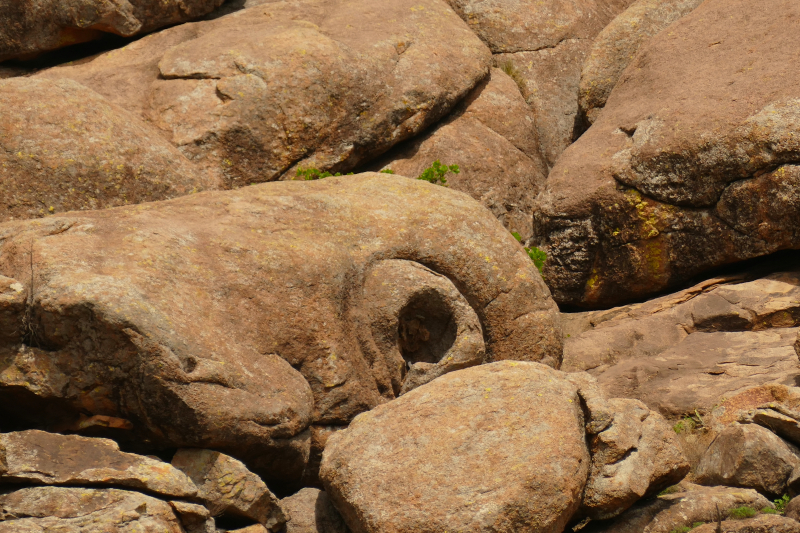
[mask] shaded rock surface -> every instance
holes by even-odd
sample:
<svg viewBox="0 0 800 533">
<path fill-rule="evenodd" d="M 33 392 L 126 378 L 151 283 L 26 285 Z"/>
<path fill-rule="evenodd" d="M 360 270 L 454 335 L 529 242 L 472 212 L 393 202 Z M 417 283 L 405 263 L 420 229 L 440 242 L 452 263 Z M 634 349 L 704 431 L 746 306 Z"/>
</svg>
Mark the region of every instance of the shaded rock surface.
<svg viewBox="0 0 800 533">
<path fill-rule="evenodd" d="M 92 486 L 105 485 L 130 487 L 177 498 L 194 497 L 197 493 L 197 489 L 190 479 L 167 463 L 158 460 L 119 451 L 118 445 L 111 440 L 88 438 L 75 435 L 68 436 L 34 430 L 14 433 L 0 434 L 0 483 L 29 483 L 51 485 L 83 485 Z"/>
<path fill-rule="evenodd" d="M 416 177 L 434 161 L 439 160 L 445 164 L 458 163 L 461 173 L 447 175 L 448 186 L 471 195 L 491 210 L 510 231 L 518 232 L 525 241 L 532 235 L 532 207 L 535 196 L 544 185 L 547 169 L 540 152 L 535 116 L 523 98 L 514 80 L 498 69 L 492 69 L 490 77 L 479 85 L 456 109 L 449 117 L 438 124 L 433 131 L 404 143 L 380 160 L 380 166 L 405 176 Z"/>
<path fill-rule="evenodd" d="M 118 420 L 116 428 L 97 425 L 91 429 L 141 451 L 173 447 L 215 448 L 239 459 L 268 482 L 296 483 L 304 474 L 311 447 L 309 425 L 346 425 L 354 416 L 398 395 L 406 375 L 396 356 L 412 359 L 401 344 L 384 353 L 385 339 L 372 326 L 380 317 L 370 316 L 371 286 L 366 283 L 374 269 L 388 269 L 385 282 L 392 281 L 393 261 L 406 261 L 437 283 L 422 282 L 398 317 L 416 332 L 417 351 L 425 347 L 431 357 L 458 359 L 461 348 L 474 348 L 475 336 L 456 322 L 463 316 L 441 304 L 451 297 L 440 292 L 451 283 L 480 321 L 487 361 L 522 358 L 556 366 L 560 363 L 561 337 L 556 308 L 533 263 L 489 212 L 464 194 L 418 181 L 376 173 L 306 182 L 285 182 L 226 192 L 202 193 L 170 201 L 2 225 L 0 333 L 0 401 L 2 426 L 47 428 L 69 426 L 80 431 L 86 417 Z M 452 331 L 449 345 L 422 332 Z"/>
<path fill-rule="evenodd" d="M 767 514 L 757 516 L 753 518 L 745 520 L 726 520 L 721 523 L 721 531 L 724 533 L 800 533 L 800 523 L 792 519 L 781 516 Z M 692 530 L 698 533 L 715 533 L 719 531 L 716 524 L 706 524 Z"/>
<path fill-rule="evenodd" d="M 38 53 L 96 39 L 107 32 L 127 37 L 147 32 L 170 25 L 198 18 L 209 13 L 222 4 L 224 0 L 114 0 L 110 1 L 94 0 L 3 0 L 0 5 L 3 16 L 0 20 L 0 61 L 12 58 L 22 58 L 34 56 Z"/>
<path fill-rule="evenodd" d="M 312 488 L 305 488 L 295 494 L 281 500 L 280 504 L 289 517 L 286 527 L 286 533 L 350 533 L 348 528 L 324 491 Z"/>
<path fill-rule="evenodd" d="M 646 43 L 612 92 L 601 116 L 589 130 L 563 154 L 549 176 L 548 187 L 540 198 L 535 239 L 548 253 L 545 275 L 558 303 L 588 306 L 607 306 L 663 291 L 713 267 L 797 246 L 798 182 L 797 109 L 797 70 L 789 66 L 798 62 L 800 51 L 792 45 L 800 31 L 800 5 L 790 0 L 772 0 L 757 4 L 743 0 L 709 0 Z M 763 84 L 763 79 L 778 79 L 782 82 Z M 781 12 L 780 20 L 771 14 Z"/>
<path fill-rule="evenodd" d="M 178 26 L 143 39 L 82 64 L 51 69 L 40 76 L 73 79 L 96 90 L 114 102 L 152 121 L 185 155 L 232 187 L 294 176 L 297 166 L 345 172 L 420 132 L 443 116 L 487 75 L 491 53 L 447 5 L 436 0 L 382 2 L 378 0 L 295 0 L 287 2 L 270 2 L 212 20 Z"/>
</svg>

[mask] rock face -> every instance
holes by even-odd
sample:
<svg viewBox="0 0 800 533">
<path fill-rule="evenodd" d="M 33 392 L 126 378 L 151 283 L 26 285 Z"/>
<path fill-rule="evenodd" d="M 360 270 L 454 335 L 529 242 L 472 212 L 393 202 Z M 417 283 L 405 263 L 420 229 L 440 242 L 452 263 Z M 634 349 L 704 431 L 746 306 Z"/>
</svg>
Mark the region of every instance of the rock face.
<svg viewBox="0 0 800 533">
<path fill-rule="evenodd" d="M 279 531 L 285 523 L 286 519 L 276 497 L 269 490 L 262 480 L 250 471 L 239 461 L 215 451 L 196 449 L 184 449 L 178 451 L 172 461 L 172 465 L 190 477 L 199 491 L 197 496 L 202 500 L 212 515 L 216 516 L 223 513 L 252 519 L 262 524 L 272 531 Z"/>
<path fill-rule="evenodd" d="M 221 185 L 201 173 L 156 131 L 131 114 L 107 101 L 96 93 L 70 80 L 55 81 L 25 78 L 14 78 L 0 82 L 4 111 L 0 117 L 0 221 L 18 218 L 33 218 L 63 211 L 93 209 L 172 198 Z"/>
<path fill-rule="evenodd" d="M 797 70 L 789 67 L 800 59 L 800 50 L 791 45 L 800 31 L 800 5 L 790 0 L 772 0 L 756 5 L 745 0 L 709 0 L 645 44 L 613 91 L 600 118 L 561 158 L 549 177 L 547 190 L 542 194 L 535 226 L 537 243 L 549 254 L 545 274 L 557 302 L 586 306 L 609 305 L 663 291 L 708 268 L 797 246 L 795 231 L 799 209 L 795 185 L 799 177 L 797 136 Z M 779 84 L 762 84 L 766 78 L 784 80 Z M 770 13 L 781 12 L 780 21 Z"/>
<path fill-rule="evenodd" d="M 171 28 L 81 65 L 52 69 L 42 76 L 74 79 L 152 121 L 188 157 L 232 187 L 295 176 L 294 168 L 308 167 L 345 172 L 425 129 L 444 115 L 486 76 L 492 58 L 488 49 L 446 5 L 436 0 L 404 0 L 388 3 L 377 0 L 300 0 L 291 2 L 271 2 L 212 20 Z M 366 31 L 350 31 L 354 20 Z"/>
<path fill-rule="evenodd" d="M 120 486 L 141 489 L 162 495 L 178 498 L 191 498 L 197 494 L 197 489 L 190 479 L 167 463 L 141 456 L 120 452 L 116 443 L 110 440 L 61 435 L 33 430 L 0 435 L 0 483 L 30 483 L 52 485 Z"/>
<path fill-rule="evenodd" d="M 348 529 L 338 512 L 333 506 L 325 492 L 312 488 L 305 488 L 294 495 L 281 500 L 281 506 L 290 518 L 286 527 L 286 533 L 350 533 Z"/>
<path fill-rule="evenodd" d="M 476 341 L 482 341 L 485 360 L 522 359 L 560 365 L 561 337 L 556 308 L 534 265 L 509 233 L 483 207 L 465 195 L 431 184 L 383 174 L 369 174 L 316 181 L 269 184 L 236 191 L 203 193 L 165 202 L 2 225 L 0 327 L 0 425 L 48 428 L 69 426 L 77 430 L 99 420 L 93 429 L 142 450 L 170 447 L 201 447 L 217 449 L 238 458 L 269 482 L 294 483 L 302 477 L 311 449 L 309 425 L 346 425 L 354 416 L 400 394 L 409 364 L 432 364 L 408 375 L 434 374 L 476 354 Z M 395 274 L 404 275 L 411 269 L 418 278 L 417 288 L 399 280 L 395 286 L 408 305 L 389 318 L 378 300 Z M 482 334 L 477 337 L 471 320 L 469 307 L 480 322 Z M 399 325 L 388 339 L 383 327 L 388 319 Z M 453 286 L 460 292 L 457 309 L 453 305 Z"/>
<path fill-rule="evenodd" d="M 532 233 L 532 208 L 534 199 L 545 183 L 547 169 L 540 152 L 535 117 L 522 96 L 514 80 L 498 69 L 492 69 L 490 77 L 479 85 L 457 108 L 454 113 L 429 133 L 404 143 L 381 160 L 380 166 L 405 176 L 416 177 L 434 161 L 439 160 L 445 164 L 458 163 L 461 173 L 447 175 L 448 186 L 471 195 L 489 208 L 510 231 L 518 232 L 525 241 Z"/>
<path fill-rule="evenodd" d="M 50 487 L 23 488 L 10 493 L 0 494 L 0 529 L 1 533 L 38 533 L 50 531 L 79 531 L 83 533 L 185 533 L 168 503 L 143 494 L 115 489 L 101 489 Z"/>
<path fill-rule="evenodd" d="M 751 519 L 745 520 L 726 520 L 721 523 L 721 531 L 724 533 L 800 533 L 800 523 L 789 518 L 769 514 L 767 515 L 761 515 Z M 692 530 L 697 533 L 715 533 L 719 531 L 716 524 L 706 524 Z"/>
<path fill-rule="evenodd" d="M 596 37 L 581 72 L 579 97 L 580 115 L 589 125 L 596 121 L 610 94 L 623 72 L 634 58 L 640 47 L 655 35 L 697 7 L 703 0 L 637 0 L 603 29 Z"/>
<path fill-rule="evenodd" d="M 710 446 L 698 465 L 695 476 L 699 483 L 707 485 L 724 485 L 751 488 L 763 493 L 778 496 L 788 492 L 790 481 L 800 476 L 800 450 L 781 439 L 767 429 L 753 424 L 737 425 L 723 429 Z"/>
<path fill-rule="evenodd" d="M 127 37 L 151 31 L 169 25 L 197 18 L 207 14 L 222 4 L 224 0 L 115 0 L 109 1 L 91 0 L 1 0 L 0 7 L 3 16 L 0 22 L 0 61 L 12 58 L 24 58 L 73 44 L 97 39 L 104 33 L 111 33 Z"/>
<path fill-rule="evenodd" d="M 798 334 L 800 274 L 794 272 L 777 272 L 754 280 L 747 274 L 709 280 L 687 290 L 646 302 L 603 311 L 562 314 L 566 336 L 563 369 L 567 371 L 584 370 L 595 376 L 607 396 L 637 398 L 666 416 L 682 416 L 696 411 L 708 412 L 724 400 L 756 385 L 774 383 L 794 386 L 800 370 L 795 344 Z"/>
</svg>

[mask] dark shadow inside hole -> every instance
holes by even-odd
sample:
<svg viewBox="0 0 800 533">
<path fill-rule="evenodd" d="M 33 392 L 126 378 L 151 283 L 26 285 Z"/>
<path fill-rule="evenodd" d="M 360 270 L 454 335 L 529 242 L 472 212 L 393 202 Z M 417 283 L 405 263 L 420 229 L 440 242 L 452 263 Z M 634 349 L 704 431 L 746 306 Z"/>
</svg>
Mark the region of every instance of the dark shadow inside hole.
<svg viewBox="0 0 800 533">
<path fill-rule="evenodd" d="M 217 528 L 222 531 L 236 530 L 245 528 L 257 524 L 254 520 L 238 516 L 227 514 L 229 513 L 224 513 L 215 517 L 215 524 Z"/>
<path fill-rule="evenodd" d="M 438 363 L 456 341 L 457 326 L 450 307 L 442 296 L 436 290 L 427 289 L 414 295 L 409 302 L 402 310 L 399 315 L 398 336 L 401 353 L 404 359 L 410 364 L 421 362 L 430 363 Z"/>
</svg>

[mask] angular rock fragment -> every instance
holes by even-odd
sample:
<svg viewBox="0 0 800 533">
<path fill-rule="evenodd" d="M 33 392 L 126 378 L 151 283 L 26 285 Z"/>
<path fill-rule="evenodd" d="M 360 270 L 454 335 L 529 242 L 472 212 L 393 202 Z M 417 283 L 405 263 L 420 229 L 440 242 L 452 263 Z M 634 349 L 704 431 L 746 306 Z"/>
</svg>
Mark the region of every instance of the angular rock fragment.
<svg viewBox="0 0 800 533">
<path fill-rule="evenodd" d="M 224 513 L 251 519 L 261 523 L 271 531 L 277 531 L 284 526 L 286 519 L 277 499 L 260 478 L 251 472 L 239 461 L 223 454 L 211 450 L 191 449 L 182 449 L 177 452 L 172 461 L 172 465 L 190 477 L 198 489 L 198 496 L 214 516 Z"/>
<path fill-rule="evenodd" d="M 51 485 L 120 486 L 143 490 L 174 498 L 191 498 L 197 494 L 197 489 L 188 477 L 167 463 L 147 457 L 121 452 L 116 442 L 106 439 L 88 438 L 75 435 L 62 435 L 35 430 L 0 434 L 0 483 L 29 483 Z"/>
<path fill-rule="evenodd" d="M 201 505 L 179 501 L 171 501 L 169 502 L 187 533 L 217 533 L 215 522 L 207 508 Z"/>
<path fill-rule="evenodd" d="M 305 488 L 295 494 L 281 500 L 281 506 L 288 515 L 288 521 L 286 527 L 286 533 L 346 533 L 350 531 L 324 491 L 311 488 Z"/>
</svg>

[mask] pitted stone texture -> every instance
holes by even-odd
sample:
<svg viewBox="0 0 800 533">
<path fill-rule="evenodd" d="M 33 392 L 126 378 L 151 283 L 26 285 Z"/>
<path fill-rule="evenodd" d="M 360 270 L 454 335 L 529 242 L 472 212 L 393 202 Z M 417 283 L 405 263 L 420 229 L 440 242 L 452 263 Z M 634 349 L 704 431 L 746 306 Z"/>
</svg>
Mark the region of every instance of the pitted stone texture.
<svg viewBox="0 0 800 533">
<path fill-rule="evenodd" d="M 800 141 L 797 134 L 800 74 L 790 66 L 800 61 L 800 50 L 792 45 L 800 31 L 800 4 L 791 0 L 770 0 L 757 4 L 744 0 L 708 0 L 644 45 L 614 89 L 596 123 L 564 152 L 551 172 L 536 213 L 536 242 L 549 254 L 544 273 L 558 303 L 586 306 L 610 306 L 664 291 L 710 268 L 800 245 L 796 231 L 800 220 L 800 199 L 797 186 L 800 181 Z M 781 79 L 781 84 L 764 84 L 763 79 Z"/>
<path fill-rule="evenodd" d="M 424 318 L 408 316 L 430 331 L 447 318 L 434 303 L 456 287 L 463 298 L 451 318 L 456 321 L 467 315 L 465 300 L 479 319 L 487 361 L 521 358 L 560 365 L 561 335 L 557 310 L 535 266 L 506 229 L 482 206 L 464 194 L 423 182 L 378 173 L 314 181 L 271 183 L 235 191 L 202 193 L 166 202 L 9 223 L 1 227 L 0 267 L 9 290 L 0 294 L 0 423 L 47 427 L 78 422 L 81 415 L 111 417 L 125 421 L 112 435 L 140 449 L 191 447 L 214 449 L 237 458 L 270 483 L 298 482 L 307 467 L 311 446 L 310 425 L 346 425 L 355 415 L 395 397 L 396 359 L 373 334 L 370 298 L 364 284 L 373 269 L 386 269 L 386 283 L 393 283 L 394 261 L 424 265 L 436 283 L 421 282 L 417 289 L 422 307 L 409 306 Z M 452 342 L 477 340 L 466 325 Z M 429 348 L 446 348 L 429 339 Z"/>
<path fill-rule="evenodd" d="M 109 102 L 93 91 L 71 80 L 49 80 L 25 78 L 12 78 L 0 82 L 3 110 L 0 119 L 0 221 L 40 217 L 66 211 L 96 209 L 167 199 L 221 186 L 216 181 L 200 172 L 153 128 L 132 114 Z"/>
<path fill-rule="evenodd" d="M 443 116 L 487 75 L 492 53 L 443 1 L 437 0 L 294 0 L 266 3 L 216 19 L 171 28 L 83 64 L 52 69 L 41 76 L 71 78 L 89 86 L 120 105 L 141 114 L 162 130 L 162 134 L 198 165 L 210 171 L 231 187 L 295 176 L 298 167 L 345 172 L 386 151 L 394 145 L 421 132 Z"/>
<path fill-rule="evenodd" d="M 12 58 L 23 58 L 32 57 L 42 52 L 97 39 L 105 33 L 111 33 L 127 37 L 152 31 L 159 28 L 198 18 L 209 13 L 222 4 L 224 0 L 25 0 L 1 0 L 0 7 L 3 16 L 0 20 L 0 61 Z"/>
<path fill-rule="evenodd" d="M 588 472 L 589 455 L 586 448 L 581 407 L 576 388 L 558 372 L 536 363 L 505 361 L 454 372 L 356 418 L 349 428 L 332 436 L 324 453 L 321 474 L 326 490 L 352 530 L 361 533 L 393 531 L 423 533 L 445 531 L 502 532 L 523 531 L 560 532 L 578 507 Z"/>
<path fill-rule="evenodd" d="M 289 518 L 286 527 L 286 533 L 350 533 L 348 528 L 324 491 L 312 488 L 305 488 L 295 494 L 281 500 L 281 505 Z"/>
</svg>

